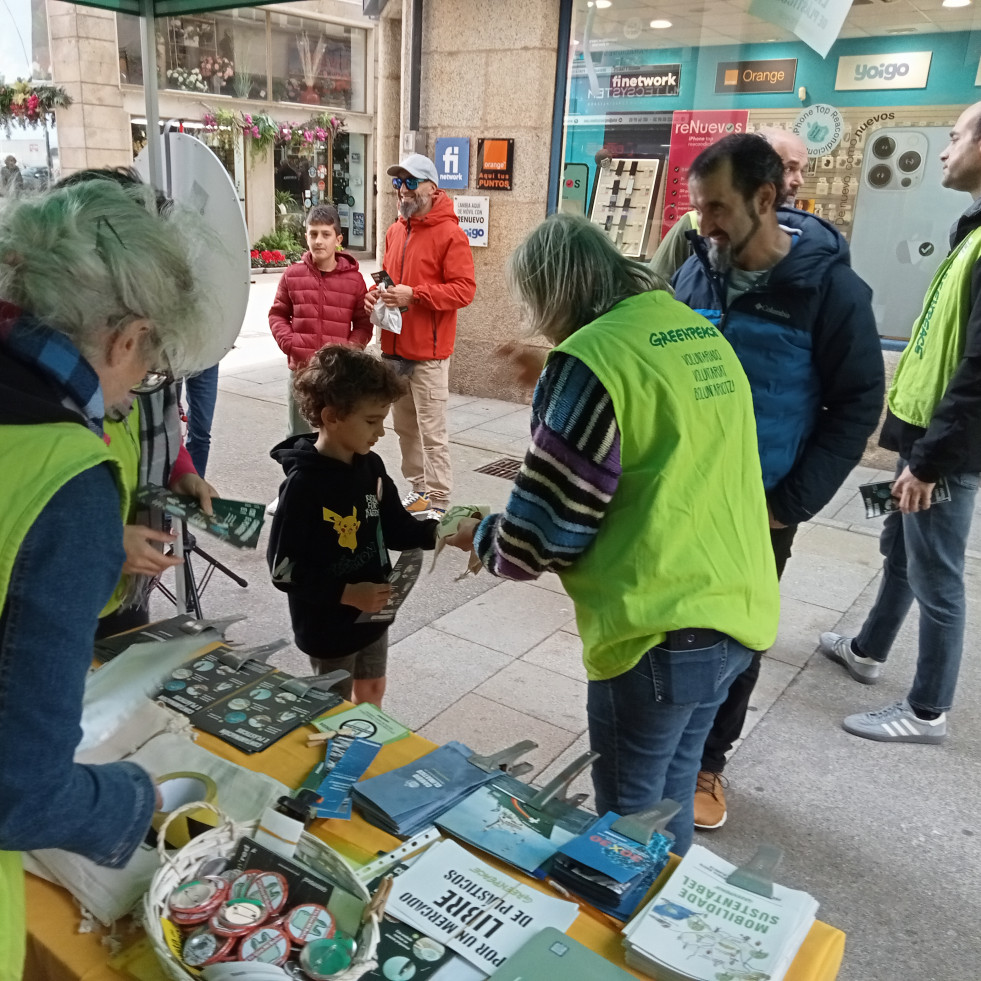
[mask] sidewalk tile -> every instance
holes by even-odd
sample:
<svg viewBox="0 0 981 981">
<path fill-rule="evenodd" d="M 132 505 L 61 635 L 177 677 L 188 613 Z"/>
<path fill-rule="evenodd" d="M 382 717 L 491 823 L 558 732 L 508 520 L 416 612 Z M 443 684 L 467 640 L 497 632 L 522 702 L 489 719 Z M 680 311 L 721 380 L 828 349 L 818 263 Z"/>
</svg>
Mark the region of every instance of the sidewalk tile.
<svg viewBox="0 0 981 981">
<path fill-rule="evenodd" d="M 480 424 L 477 428 L 493 433 L 510 437 L 515 439 L 522 438 L 526 440 L 530 439 L 530 408 L 523 407 L 517 411 L 504 415 L 498 416 Z"/>
<path fill-rule="evenodd" d="M 816 648 L 821 632 L 834 629 L 832 625 L 841 614 L 836 610 L 800 600 L 790 596 L 783 596 L 781 600 L 781 611 L 779 631 L 775 643 L 766 653 L 766 658 L 800 668 L 806 664 Z"/>
<path fill-rule="evenodd" d="M 390 647 L 388 665 L 388 685 L 384 703 L 386 710 L 410 728 L 418 729 L 507 665 L 510 659 L 505 654 L 430 627 L 424 627 Z"/>
<path fill-rule="evenodd" d="M 537 579 L 530 581 L 530 585 L 546 589 L 559 594 L 566 595 L 566 592 L 558 575 L 554 573 L 545 573 Z"/>
<path fill-rule="evenodd" d="M 551 672 L 558 673 L 583 682 L 587 680 L 586 671 L 582 659 L 582 643 L 578 635 L 571 630 L 562 629 L 554 632 L 522 656 L 521 660 L 535 664 Z"/>
<path fill-rule="evenodd" d="M 765 656 L 762 661 L 759 679 L 752 694 L 741 736 L 743 740 L 764 716 L 798 674 L 799 668 Z"/>
<path fill-rule="evenodd" d="M 557 776 L 563 769 L 590 749 L 588 732 L 584 732 L 562 753 L 545 768 L 535 779 L 535 784 L 540 787 L 544 785 Z M 579 793 L 586 793 L 589 798 L 580 806 L 587 810 L 594 810 L 593 797 L 593 786 L 591 776 L 591 765 L 573 780 L 568 790 L 562 794 L 566 797 Z"/>
<path fill-rule="evenodd" d="M 474 690 L 476 694 L 578 734 L 584 732 L 587 726 L 586 707 L 586 683 L 523 660 L 514 660 Z"/>
<path fill-rule="evenodd" d="M 486 754 L 498 751 L 526 738 L 535 742 L 537 747 L 521 758 L 533 764 L 534 769 L 521 779 L 530 780 L 565 750 L 575 739 L 574 733 L 472 693 L 465 696 L 420 729 L 419 734 L 439 744 L 455 739 L 464 743 L 478 753 Z"/>
<path fill-rule="evenodd" d="M 504 581 L 500 585 L 436 620 L 433 624 L 436 628 L 514 656 L 522 654 L 543 640 L 554 631 L 568 624 L 574 617 L 571 599 L 521 583 Z"/>
</svg>

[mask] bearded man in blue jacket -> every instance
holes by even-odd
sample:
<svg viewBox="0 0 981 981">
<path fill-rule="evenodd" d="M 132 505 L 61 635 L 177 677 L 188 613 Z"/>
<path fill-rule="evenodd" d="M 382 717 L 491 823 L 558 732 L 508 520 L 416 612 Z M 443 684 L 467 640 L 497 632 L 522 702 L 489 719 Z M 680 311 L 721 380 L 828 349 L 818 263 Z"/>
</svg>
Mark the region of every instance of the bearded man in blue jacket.
<svg viewBox="0 0 981 981">
<path fill-rule="evenodd" d="M 784 570 L 799 523 L 809 520 L 826 505 L 861 458 L 883 407 L 884 371 L 879 339 L 871 306 L 871 289 L 851 270 L 847 243 L 830 224 L 811 214 L 781 206 L 785 165 L 776 151 L 762 136 L 735 133 L 706 148 L 694 161 L 689 172 L 689 195 L 699 215 L 699 233 L 689 233 L 694 253 L 674 276 L 675 297 L 715 323 L 734 349 L 748 377 L 752 391 L 760 455 L 778 576 Z M 727 815 L 722 776 L 727 754 L 740 734 L 761 663 L 759 655 L 732 686 L 706 742 L 695 800 L 695 827 L 705 829 L 721 827 Z"/>
</svg>

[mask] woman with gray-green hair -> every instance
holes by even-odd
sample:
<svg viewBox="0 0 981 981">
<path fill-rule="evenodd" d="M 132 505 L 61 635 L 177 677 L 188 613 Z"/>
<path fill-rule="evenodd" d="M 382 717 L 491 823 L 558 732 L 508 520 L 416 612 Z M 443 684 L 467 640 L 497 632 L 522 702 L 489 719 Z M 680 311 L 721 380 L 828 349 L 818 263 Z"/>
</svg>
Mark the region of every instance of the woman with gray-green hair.
<svg viewBox="0 0 981 981">
<path fill-rule="evenodd" d="M 532 411 L 532 440 L 504 513 L 465 522 L 449 543 L 474 549 L 493 575 L 527 581 L 550 571 L 558 574 L 575 607 L 588 683 L 587 706 L 591 748 L 601 756 L 592 769 L 597 812 L 636 813 L 669 796 L 681 806 L 668 826 L 682 855 L 693 838 L 693 799 L 702 746 L 718 705 L 755 651 L 767 649 L 775 638 L 779 604 L 749 387 L 735 354 L 712 323 L 673 299 L 649 267 L 621 255 L 600 228 L 580 217 L 558 214 L 542 223 L 513 254 L 508 265 L 509 281 L 533 328 L 555 344 L 535 389 Z"/>
<path fill-rule="evenodd" d="M 103 439 L 104 407 L 120 402 L 133 390 L 197 368 L 205 314 L 193 273 L 195 256 L 173 215 L 158 213 L 154 192 L 148 187 L 95 179 L 40 195 L 6 200 L 0 210 L 0 473 L 0 744 L 0 979 L 19 978 L 24 951 L 24 901 L 20 851 L 48 848 L 68 849 L 112 868 L 124 865 L 146 834 L 155 804 L 155 786 L 148 773 L 131 763 L 79 766 L 72 759 L 79 739 L 84 676 L 91 661 L 97 616 L 116 585 L 124 559 L 121 516 L 128 508 L 127 492 Z"/>
</svg>

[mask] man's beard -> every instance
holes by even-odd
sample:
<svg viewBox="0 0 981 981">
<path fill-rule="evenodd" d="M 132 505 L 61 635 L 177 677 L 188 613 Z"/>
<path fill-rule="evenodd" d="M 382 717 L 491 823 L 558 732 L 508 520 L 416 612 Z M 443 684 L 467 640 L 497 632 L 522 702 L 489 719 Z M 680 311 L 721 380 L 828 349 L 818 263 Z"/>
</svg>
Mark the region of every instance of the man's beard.
<svg viewBox="0 0 981 981">
<path fill-rule="evenodd" d="M 731 244 L 727 241 L 723 244 L 719 244 L 713 239 L 708 239 L 708 258 L 711 268 L 716 272 L 722 275 L 726 275 L 730 271 L 732 264 L 732 255 Z"/>
<path fill-rule="evenodd" d="M 399 201 L 398 207 L 399 213 L 403 218 L 409 219 L 415 215 L 420 209 L 421 203 L 418 199 L 410 199 L 404 198 Z"/>
<path fill-rule="evenodd" d="M 105 412 L 106 419 L 111 421 L 118 422 L 122 421 L 127 418 L 132 409 L 136 396 L 131 394 L 121 401 L 106 407 Z"/>
</svg>

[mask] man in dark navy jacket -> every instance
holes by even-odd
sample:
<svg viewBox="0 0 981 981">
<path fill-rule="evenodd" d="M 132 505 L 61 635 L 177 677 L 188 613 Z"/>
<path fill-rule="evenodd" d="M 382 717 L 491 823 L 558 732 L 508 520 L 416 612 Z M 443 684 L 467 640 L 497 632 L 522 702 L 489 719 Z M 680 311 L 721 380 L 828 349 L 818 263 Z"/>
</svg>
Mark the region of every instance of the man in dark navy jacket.
<svg viewBox="0 0 981 981">
<path fill-rule="evenodd" d="M 871 303 L 871 290 L 850 268 L 847 243 L 830 224 L 808 213 L 781 206 L 784 164 L 768 141 L 754 134 L 733 134 L 710 146 L 697 157 L 689 172 L 689 195 L 699 214 L 699 235 L 692 235 L 694 253 L 672 280 L 677 298 L 715 322 L 737 354 L 750 381 L 778 576 L 784 570 L 798 526 L 823 509 L 858 462 L 881 414 L 885 373 Z M 728 751 L 739 736 L 760 667 L 760 657 L 735 681 L 706 741 L 695 804 L 695 827 L 719 828 L 727 818 L 722 775 Z"/>
</svg>

